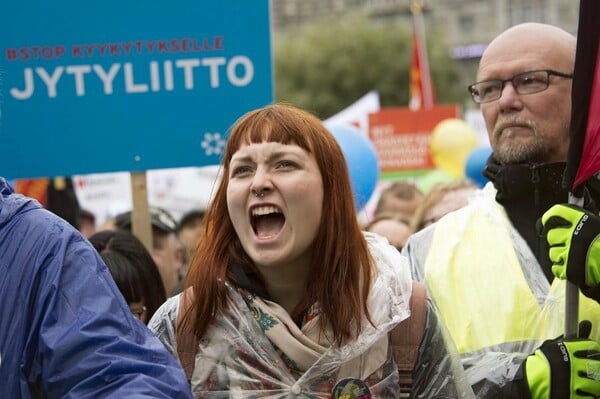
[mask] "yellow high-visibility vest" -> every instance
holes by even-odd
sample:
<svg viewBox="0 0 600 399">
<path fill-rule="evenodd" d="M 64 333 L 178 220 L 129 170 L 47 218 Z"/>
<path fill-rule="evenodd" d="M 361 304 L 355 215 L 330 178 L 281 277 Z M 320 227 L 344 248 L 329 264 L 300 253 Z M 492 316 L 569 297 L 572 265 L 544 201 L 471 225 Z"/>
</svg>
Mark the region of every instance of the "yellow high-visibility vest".
<svg viewBox="0 0 600 399">
<path fill-rule="evenodd" d="M 502 207 L 495 202 L 477 203 L 486 200 L 481 198 L 468 206 L 441 219 L 435 228 L 431 245 L 424 267 L 425 280 L 431 296 L 439 309 L 460 353 L 466 353 L 503 343 L 532 340 L 542 340 L 554 338 L 564 333 L 565 291 L 565 282 L 555 279 L 550 287 L 540 267 L 521 237 L 521 243 L 515 243 L 511 238 L 511 231 L 515 231 Z M 586 319 L 592 321 L 592 338 L 600 342 L 600 304 L 580 294 L 579 320 Z M 514 245 L 524 249 L 531 260 L 525 267 L 535 268 L 524 274 Z"/>
</svg>

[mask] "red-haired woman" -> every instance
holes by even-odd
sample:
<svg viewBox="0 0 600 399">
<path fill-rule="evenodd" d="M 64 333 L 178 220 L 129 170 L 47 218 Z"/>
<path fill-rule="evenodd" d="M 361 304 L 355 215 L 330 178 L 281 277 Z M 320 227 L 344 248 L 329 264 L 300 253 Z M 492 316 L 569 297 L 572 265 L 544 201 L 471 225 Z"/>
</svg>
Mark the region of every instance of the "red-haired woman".
<svg viewBox="0 0 600 399">
<path fill-rule="evenodd" d="M 421 321 L 409 319 L 412 284 L 409 273 L 400 254 L 383 240 L 362 232 L 357 221 L 349 176 L 343 154 L 335 139 L 316 117 L 293 106 L 276 104 L 250 112 L 238 120 L 231 131 L 224 156 L 222 178 L 205 216 L 205 230 L 187 277 L 184 294 L 171 298 L 157 312 L 148 325 L 186 368 L 195 397 L 303 397 L 394 398 L 400 396 L 398 364 L 405 364 L 411 349 L 417 354 L 415 363 L 409 364 L 409 377 L 413 376 L 412 397 L 468 397 L 471 391 L 458 360 L 448 348 L 433 308 L 424 300 Z M 416 331 L 423 331 L 414 344 L 398 345 L 392 337 L 397 325 L 406 319 Z"/>
</svg>

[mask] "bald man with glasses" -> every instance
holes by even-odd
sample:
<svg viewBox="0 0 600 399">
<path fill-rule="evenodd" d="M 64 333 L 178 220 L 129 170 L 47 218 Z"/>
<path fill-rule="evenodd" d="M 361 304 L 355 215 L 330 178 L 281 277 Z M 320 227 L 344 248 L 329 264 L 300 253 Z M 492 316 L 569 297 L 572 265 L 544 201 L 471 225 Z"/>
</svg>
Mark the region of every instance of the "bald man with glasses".
<svg viewBox="0 0 600 399">
<path fill-rule="evenodd" d="M 592 321 L 582 324 L 581 339 L 576 341 L 565 340 L 559 337 L 564 331 L 564 281 L 554 278 L 547 240 L 536 229 L 537 220 L 554 204 L 568 202 L 568 193 L 561 185 L 568 150 L 572 81 L 577 39 L 568 32 L 550 25 L 535 23 L 526 23 L 511 27 L 499 35 L 489 44 L 481 58 L 475 82 L 467 88 L 483 114 L 493 152 L 483 173 L 491 181 L 474 196 L 469 205 L 449 214 L 410 238 L 403 252 L 408 257 L 414 277 L 427 283 L 428 291 L 440 310 L 459 351 L 477 398 L 525 398 L 540 399 L 600 397 L 600 305 L 588 298 L 580 298 L 580 318 Z M 592 195 L 586 191 L 585 204 L 597 212 Z"/>
</svg>

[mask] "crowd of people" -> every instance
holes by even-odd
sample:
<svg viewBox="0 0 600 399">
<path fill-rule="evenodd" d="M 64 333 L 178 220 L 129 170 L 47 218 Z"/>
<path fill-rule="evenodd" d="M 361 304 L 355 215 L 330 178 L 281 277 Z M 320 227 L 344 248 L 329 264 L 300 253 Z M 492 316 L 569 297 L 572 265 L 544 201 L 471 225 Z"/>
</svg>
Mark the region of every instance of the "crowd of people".
<svg viewBox="0 0 600 399">
<path fill-rule="evenodd" d="M 241 116 L 231 128 L 222 160 L 222 175 L 208 209 L 194 209 L 178 221 L 163 209 L 150 207 L 152 246 L 148 249 L 132 232 L 131 211 L 120 214 L 102 228 L 95 227 L 93 214 L 79 210 L 64 218 L 17 192 L 0 179 L 0 398 L 106 397 L 201 398 L 311 397 L 320 398 L 600 398 L 600 222 L 597 190 L 584 190 L 583 206 L 568 205 L 568 191 L 561 185 L 569 143 L 570 100 L 577 38 L 559 28 L 547 24 L 527 23 L 508 28 L 492 41 L 483 54 L 470 93 L 482 111 L 493 151 L 483 172 L 490 182 L 482 189 L 468 181 L 442 183 L 423 194 L 412 182 L 397 181 L 382 191 L 373 218 L 366 224 L 359 223 L 346 161 L 338 143 L 320 120 L 309 112 L 285 103 L 270 104 Z M 576 285 L 581 293 L 577 318 L 582 321 L 576 338 L 564 335 L 566 281 Z"/>
</svg>

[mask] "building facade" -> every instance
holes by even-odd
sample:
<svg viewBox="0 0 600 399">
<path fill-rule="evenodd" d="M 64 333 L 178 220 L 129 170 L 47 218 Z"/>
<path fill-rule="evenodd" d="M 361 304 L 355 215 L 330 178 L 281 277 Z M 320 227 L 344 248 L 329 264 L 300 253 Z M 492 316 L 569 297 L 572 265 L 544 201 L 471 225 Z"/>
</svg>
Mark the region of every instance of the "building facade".
<svg viewBox="0 0 600 399">
<path fill-rule="evenodd" d="M 472 44 L 487 43 L 497 34 L 508 27 L 523 22 L 530 21 L 554 24 L 575 34 L 577 29 L 579 2 L 572 0 L 415 0 L 423 5 L 426 23 L 443 32 L 450 46 L 461 46 Z M 341 16 L 352 11 L 365 11 L 375 20 L 409 18 L 411 0 L 272 0 L 273 28 L 277 31 L 309 22 L 321 16 Z"/>
</svg>

